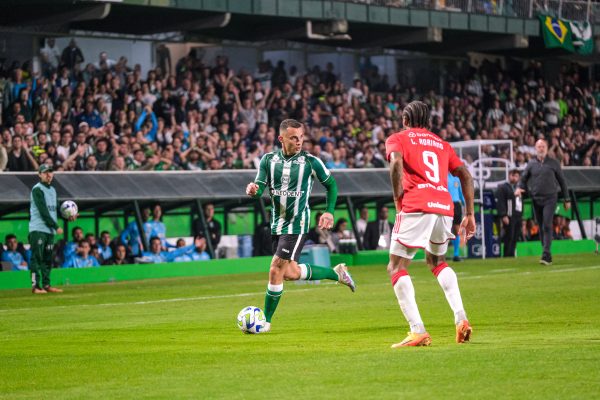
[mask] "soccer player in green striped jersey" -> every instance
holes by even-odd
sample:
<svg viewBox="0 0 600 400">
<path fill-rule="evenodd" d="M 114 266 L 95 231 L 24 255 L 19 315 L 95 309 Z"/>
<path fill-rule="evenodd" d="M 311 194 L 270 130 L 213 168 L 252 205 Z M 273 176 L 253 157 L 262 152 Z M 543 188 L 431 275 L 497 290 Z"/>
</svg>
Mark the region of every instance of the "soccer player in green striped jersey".
<svg viewBox="0 0 600 400">
<path fill-rule="evenodd" d="M 270 331 L 271 320 L 283 292 L 283 280 L 314 280 L 329 279 L 342 283 L 354 291 L 356 286 L 344 263 L 332 268 L 297 263 L 310 226 L 309 198 L 315 178 L 327 189 L 327 210 L 320 218 L 319 229 L 331 229 L 334 221 L 333 214 L 337 197 L 337 186 L 336 181 L 320 159 L 302 150 L 304 135 L 304 125 L 294 119 L 286 119 L 280 125 L 278 138 L 282 144 L 282 150 L 265 154 L 261 159 L 256 179 L 247 185 L 246 192 L 250 197 L 260 197 L 268 186 L 272 203 L 271 220 L 272 246 L 274 256 L 271 263 L 264 310 L 267 322 L 265 332 Z"/>
</svg>

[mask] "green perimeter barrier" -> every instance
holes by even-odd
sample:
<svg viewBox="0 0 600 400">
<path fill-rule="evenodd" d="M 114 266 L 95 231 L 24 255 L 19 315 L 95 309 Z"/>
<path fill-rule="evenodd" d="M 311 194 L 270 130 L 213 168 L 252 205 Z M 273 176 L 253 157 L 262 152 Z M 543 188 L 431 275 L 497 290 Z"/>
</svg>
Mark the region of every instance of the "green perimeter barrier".
<svg viewBox="0 0 600 400">
<path fill-rule="evenodd" d="M 258 272 L 268 273 L 271 257 L 253 257 L 241 259 L 223 259 L 199 262 L 151 264 L 140 264 L 79 269 L 52 269 L 52 284 L 59 286 L 74 284 L 98 283 L 148 279 L 235 274 Z M 379 265 L 384 269 L 388 262 L 388 251 L 364 251 L 356 254 L 331 254 L 331 260 L 332 266 L 343 262 L 350 266 L 369 265 Z M 595 243 L 592 239 L 578 241 L 553 241 L 553 254 L 570 254 L 595 251 Z M 26 271 L 0 272 L 0 289 L 30 288 L 30 273 Z M 517 253 L 521 256 L 541 255 L 542 249 L 540 242 L 525 242 L 517 244 Z M 423 250 L 418 250 L 414 260 L 424 260 Z"/>
</svg>

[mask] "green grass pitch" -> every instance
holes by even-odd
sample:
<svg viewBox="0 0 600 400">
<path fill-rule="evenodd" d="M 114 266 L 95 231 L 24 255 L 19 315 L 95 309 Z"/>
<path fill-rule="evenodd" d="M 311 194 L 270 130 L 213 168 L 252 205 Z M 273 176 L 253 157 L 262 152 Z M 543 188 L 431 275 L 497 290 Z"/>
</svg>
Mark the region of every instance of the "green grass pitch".
<svg viewBox="0 0 600 400">
<path fill-rule="evenodd" d="M 403 339 L 407 330 L 383 265 L 351 268 L 358 287 L 354 295 L 345 287 L 324 282 L 318 285 L 286 283 L 282 300 L 273 321 L 273 332 L 261 335 L 243 335 L 236 326 L 236 315 L 245 305 L 263 306 L 267 274 L 256 274 L 139 281 L 65 287 L 65 294 L 34 296 L 25 290 L 0 291 L 0 399 L 301 399 L 507 399 L 587 399 L 600 398 L 600 257 L 592 255 L 555 256 L 554 266 L 541 267 L 535 258 L 478 261 L 471 260 L 456 264 L 463 300 L 474 330 L 471 344 L 455 345 L 453 317 L 440 287 L 422 262 L 410 266 L 422 317 L 433 340 L 432 347 L 391 350 L 390 345 Z"/>
</svg>

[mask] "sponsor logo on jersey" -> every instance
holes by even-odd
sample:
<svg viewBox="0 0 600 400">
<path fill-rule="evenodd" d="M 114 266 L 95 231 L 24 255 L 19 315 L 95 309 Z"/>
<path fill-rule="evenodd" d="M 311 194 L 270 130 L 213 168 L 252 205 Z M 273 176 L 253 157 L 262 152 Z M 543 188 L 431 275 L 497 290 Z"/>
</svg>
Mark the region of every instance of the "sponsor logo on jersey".
<svg viewBox="0 0 600 400">
<path fill-rule="evenodd" d="M 304 193 L 304 191 L 295 191 L 283 190 L 273 189 L 271 193 L 275 196 L 290 197 L 301 197 Z"/>
<path fill-rule="evenodd" d="M 417 185 L 417 189 L 423 189 L 428 188 L 433 189 L 444 192 L 448 192 L 448 189 L 442 185 L 440 185 L 436 186 L 429 183 L 423 183 Z"/>
<path fill-rule="evenodd" d="M 283 175 L 285 176 L 282 176 L 281 180 L 282 184 L 289 184 L 290 178 L 288 175 Z"/>
<path fill-rule="evenodd" d="M 450 210 L 451 205 L 447 205 L 436 202 L 428 202 L 427 205 L 428 207 L 433 208 L 437 208 L 445 210 Z"/>
<path fill-rule="evenodd" d="M 276 163 L 280 161 L 280 157 L 277 155 L 276 155 L 272 158 L 272 162 L 276 162 Z"/>
<path fill-rule="evenodd" d="M 305 156 L 300 156 L 295 160 L 294 159 L 293 163 L 298 164 L 304 164 L 306 163 Z"/>
<path fill-rule="evenodd" d="M 290 251 L 288 249 L 282 248 L 282 251 L 286 253 L 290 253 Z"/>
</svg>

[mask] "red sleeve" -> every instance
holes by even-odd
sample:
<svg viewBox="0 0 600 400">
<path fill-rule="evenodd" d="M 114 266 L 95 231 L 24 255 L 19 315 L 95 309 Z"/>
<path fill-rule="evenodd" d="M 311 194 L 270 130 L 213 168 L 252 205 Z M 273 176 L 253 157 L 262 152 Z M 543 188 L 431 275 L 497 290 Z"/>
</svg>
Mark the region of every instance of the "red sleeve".
<svg viewBox="0 0 600 400">
<path fill-rule="evenodd" d="M 385 144 L 386 146 L 386 158 L 389 163 L 391 155 L 394 152 L 398 152 L 403 153 L 402 148 L 402 143 L 400 139 L 401 139 L 399 134 L 393 134 L 387 139 Z"/>
<path fill-rule="evenodd" d="M 448 171 L 451 173 L 457 168 L 463 165 L 463 163 L 459 157 L 456 154 L 453 148 L 449 145 L 447 145 L 448 147 L 449 158 L 448 159 Z"/>
</svg>

